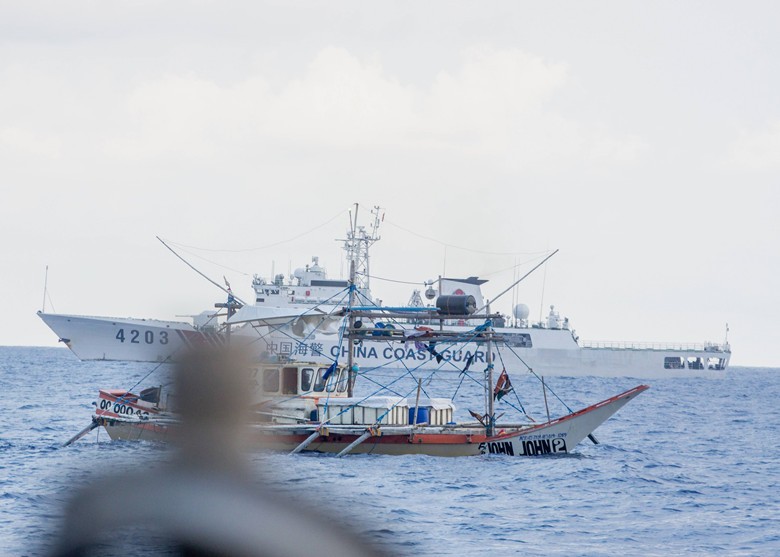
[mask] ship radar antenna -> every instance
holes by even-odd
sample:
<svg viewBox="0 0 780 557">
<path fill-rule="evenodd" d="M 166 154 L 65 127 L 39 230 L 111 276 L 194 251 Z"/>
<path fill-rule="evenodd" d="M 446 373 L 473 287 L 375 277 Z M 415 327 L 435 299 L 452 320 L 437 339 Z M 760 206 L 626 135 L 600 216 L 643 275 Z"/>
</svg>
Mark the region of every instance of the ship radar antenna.
<svg viewBox="0 0 780 557">
<path fill-rule="evenodd" d="M 354 213 L 350 209 L 350 228 L 347 233 L 347 239 L 343 240 L 348 264 L 354 262 L 355 272 L 355 286 L 371 300 L 370 279 L 369 252 L 372 245 L 380 240 L 379 228 L 384 218 L 384 213 L 380 206 L 374 206 L 371 211 L 373 217 L 369 227 L 358 225 L 359 204 L 354 203 Z"/>
</svg>

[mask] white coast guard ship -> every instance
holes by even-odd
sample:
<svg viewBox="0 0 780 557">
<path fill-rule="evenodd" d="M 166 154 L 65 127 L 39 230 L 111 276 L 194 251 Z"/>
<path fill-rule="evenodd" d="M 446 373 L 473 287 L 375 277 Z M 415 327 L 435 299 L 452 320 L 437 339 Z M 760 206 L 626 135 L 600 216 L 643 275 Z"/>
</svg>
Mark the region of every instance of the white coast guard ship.
<svg viewBox="0 0 780 557">
<path fill-rule="evenodd" d="M 519 304 L 504 322 L 494 323 L 496 332 L 510 348 L 503 355 L 505 367 L 523 370 L 527 364 L 539 375 L 580 376 L 584 375 L 649 377 L 711 375 L 726 371 L 731 354 L 729 342 L 707 342 L 699 344 L 582 342 L 573 332 L 568 318 L 563 318 L 553 306 L 544 322 L 529 323 L 527 306 Z M 279 275 L 269 282 L 257 277 L 252 282 L 256 303 L 241 308 L 230 319 L 233 334 L 254 344 L 259 355 L 292 359 L 307 359 L 324 363 L 345 357 L 349 347 L 338 338 L 342 319 L 331 314 L 347 305 L 348 282 L 329 279 L 315 257 L 312 265 L 298 270 L 287 284 Z M 81 360 L 122 360 L 160 362 L 175 359 L 177 352 L 202 343 L 218 345 L 225 342 L 225 335 L 220 330 L 224 324 L 213 310 L 195 316 L 193 323 L 147 319 L 96 317 L 38 312 L 39 316 Z M 415 367 L 459 371 L 470 359 L 475 366 L 484 364 L 487 356 L 475 345 L 439 346 L 437 354 L 388 338 L 387 342 L 371 342 L 355 347 L 355 359 L 361 367 Z M 443 278 L 428 288 L 427 296 L 473 296 L 477 308 L 483 305 L 481 287 L 486 281 L 471 277 L 466 279 Z M 413 329 L 420 326 L 439 327 L 439 320 L 424 322 L 418 319 L 403 323 L 382 320 L 381 315 L 375 322 L 392 329 Z M 469 326 L 446 322 L 448 330 L 468 332 Z M 371 300 L 369 289 L 359 289 L 361 299 Z M 414 304 L 422 304 L 418 291 L 412 299 Z"/>
<path fill-rule="evenodd" d="M 276 275 L 270 281 L 255 275 L 252 285 L 255 298 L 252 303 L 244 303 L 229 319 L 231 334 L 253 345 L 259 357 L 331 362 L 345 356 L 349 349 L 340 336 L 342 317 L 333 314 L 348 306 L 376 306 L 369 287 L 369 248 L 379 239 L 380 211 L 374 207 L 372 224 L 367 228 L 353 223 L 344 243 L 348 261 L 354 269 L 356 291 L 350 301 L 348 280 L 331 280 L 315 256 L 311 264 L 296 270 L 292 276 Z M 578 376 L 627 376 L 647 378 L 686 375 L 712 375 L 724 372 L 729 364 L 731 349 L 728 341 L 691 344 L 623 342 L 613 343 L 580 341 L 571 328 L 568 318 L 562 318 L 552 305 L 547 319 L 538 323 L 528 322 L 528 308 L 520 303 L 503 322 L 493 323 L 494 331 L 505 341 L 504 365 L 515 370 L 531 367 L 539 375 Z M 171 361 L 185 348 L 203 344 L 219 345 L 226 341 L 224 316 L 210 309 L 195 316 L 192 323 L 150 319 L 99 317 L 38 312 L 39 316 L 80 360 Z M 361 367 L 411 367 L 459 371 L 467 364 L 484 365 L 487 356 L 473 344 L 419 348 L 409 342 L 398 342 L 398 335 L 388 334 L 386 342 L 371 342 L 356 346 L 354 357 Z M 472 277 L 464 279 L 447 278 L 426 282 L 425 303 L 417 290 L 407 305 L 418 308 L 443 296 L 469 298 L 482 313 L 486 313 L 481 287 L 487 281 Z M 404 322 L 382 320 L 381 315 L 373 321 L 377 328 L 413 330 L 417 327 L 439 327 L 446 325 L 449 330 L 467 333 L 470 327 L 444 318 L 425 323 L 418 319 L 408 319 Z"/>
</svg>

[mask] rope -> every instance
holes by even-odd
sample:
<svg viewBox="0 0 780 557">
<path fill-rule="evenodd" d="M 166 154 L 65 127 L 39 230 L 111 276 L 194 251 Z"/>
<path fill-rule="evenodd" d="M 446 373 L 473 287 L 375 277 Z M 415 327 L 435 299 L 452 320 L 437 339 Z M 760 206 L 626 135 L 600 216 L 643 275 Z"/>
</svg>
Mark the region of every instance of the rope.
<svg viewBox="0 0 780 557">
<path fill-rule="evenodd" d="M 513 350 L 511 346 L 507 346 L 512 353 L 525 365 L 530 373 L 534 375 L 553 396 L 568 410 L 570 414 L 575 412 L 552 390 L 549 384 L 542 381 L 541 379 L 527 363 Z"/>
<path fill-rule="evenodd" d="M 443 246 L 469 252 L 490 255 L 499 255 L 503 256 L 510 255 L 514 256 L 517 255 L 538 255 L 546 252 L 493 252 L 463 247 L 441 241 L 434 238 L 423 235 L 408 229 L 389 221 L 386 221 L 389 225 L 404 231 L 417 237 L 425 239 Z"/>
<path fill-rule="evenodd" d="M 524 408 L 520 400 L 516 390 L 513 384 L 512 388 L 512 392 L 514 393 L 517 400 L 518 404 L 522 410 L 522 412 L 525 416 L 530 418 Z M 499 360 L 501 361 L 502 367 L 505 372 L 505 364 L 501 352 L 497 347 L 497 352 L 499 356 Z M 507 404 L 514 407 L 512 404 L 507 401 Z M 509 377 L 508 372 L 506 377 Z"/>
<path fill-rule="evenodd" d="M 329 224 L 341 216 L 349 210 L 347 209 L 341 211 L 327 221 L 308 230 L 296 236 L 270 244 L 254 248 L 234 249 L 212 249 L 180 244 L 172 242 L 175 245 L 201 251 L 211 252 L 234 253 L 239 253 L 264 250 L 297 240 Z"/>
</svg>

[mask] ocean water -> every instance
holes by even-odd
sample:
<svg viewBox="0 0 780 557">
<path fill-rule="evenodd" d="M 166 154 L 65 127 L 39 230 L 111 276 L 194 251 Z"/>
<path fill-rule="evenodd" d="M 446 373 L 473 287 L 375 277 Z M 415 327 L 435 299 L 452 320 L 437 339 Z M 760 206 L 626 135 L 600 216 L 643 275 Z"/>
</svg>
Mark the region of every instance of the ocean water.
<svg viewBox="0 0 780 557">
<path fill-rule="evenodd" d="M 257 484 L 268 486 L 293 507 L 313 507 L 329 521 L 345 523 L 388 554 L 409 555 L 754 555 L 780 555 L 780 369 L 731 368 L 722 378 L 682 378 L 641 381 L 630 378 L 549 378 L 549 385 L 574 410 L 645 382 L 652 386 L 595 432 L 601 444 L 582 443 L 572 455 L 520 459 L 497 455 L 452 459 L 417 456 L 353 455 L 339 460 L 330 456 L 253 453 L 247 456 Z M 123 474 L 155 473 L 171 456 L 168 446 L 150 443 L 112 443 L 98 429 L 66 449 L 61 444 L 89 423 L 98 387 L 150 386 L 162 381 L 147 363 L 80 362 L 65 348 L 4 348 L 0 351 L 0 556 L 45 555 L 58 534 L 65 504 L 79 489 L 110 473 L 121 479 Z M 537 418 L 545 415 L 539 387 L 518 372 L 512 375 L 520 403 Z M 462 414 L 466 408 L 479 409 L 483 401 L 477 385 L 466 382 L 456 401 Z M 427 386 L 449 396 L 457 384 L 453 377 Z M 121 555 L 155 554 L 154 549 L 135 552 L 131 546 L 121 550 Z M 412 381 L 395 384 L 397 390 L 414 389 Z M 278 534 L 295 537 L 296 523 Z M 554 415 L 561 413 L 555 398 L 550 401 Z M 306 554 L 321 554 L 315 546 Z"/>
</svg>

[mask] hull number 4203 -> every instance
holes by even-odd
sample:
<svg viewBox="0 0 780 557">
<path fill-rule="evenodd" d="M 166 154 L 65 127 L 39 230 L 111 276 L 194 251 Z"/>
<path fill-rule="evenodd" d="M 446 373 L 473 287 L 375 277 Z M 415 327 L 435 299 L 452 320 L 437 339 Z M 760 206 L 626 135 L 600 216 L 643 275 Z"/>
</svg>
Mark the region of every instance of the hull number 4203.
<svg viewBox="0 0 780 557">
<path fill-rule="evenodd" d="M 155 340 L 161 344 L 166 344 L 169 342 L 168 331 L 160 331 L 156 336 L 153 330 L 147 330 L 142 333 L 141 331 L 134 329 L 129 330 L 126 332 L 124 328 L 120 328 L 115 337 L 118 340 L 123 343 L 126 342 L 133 344 L 139 344 L 143 343 L 148 344 L 154 344 Z"/>
</svg>

